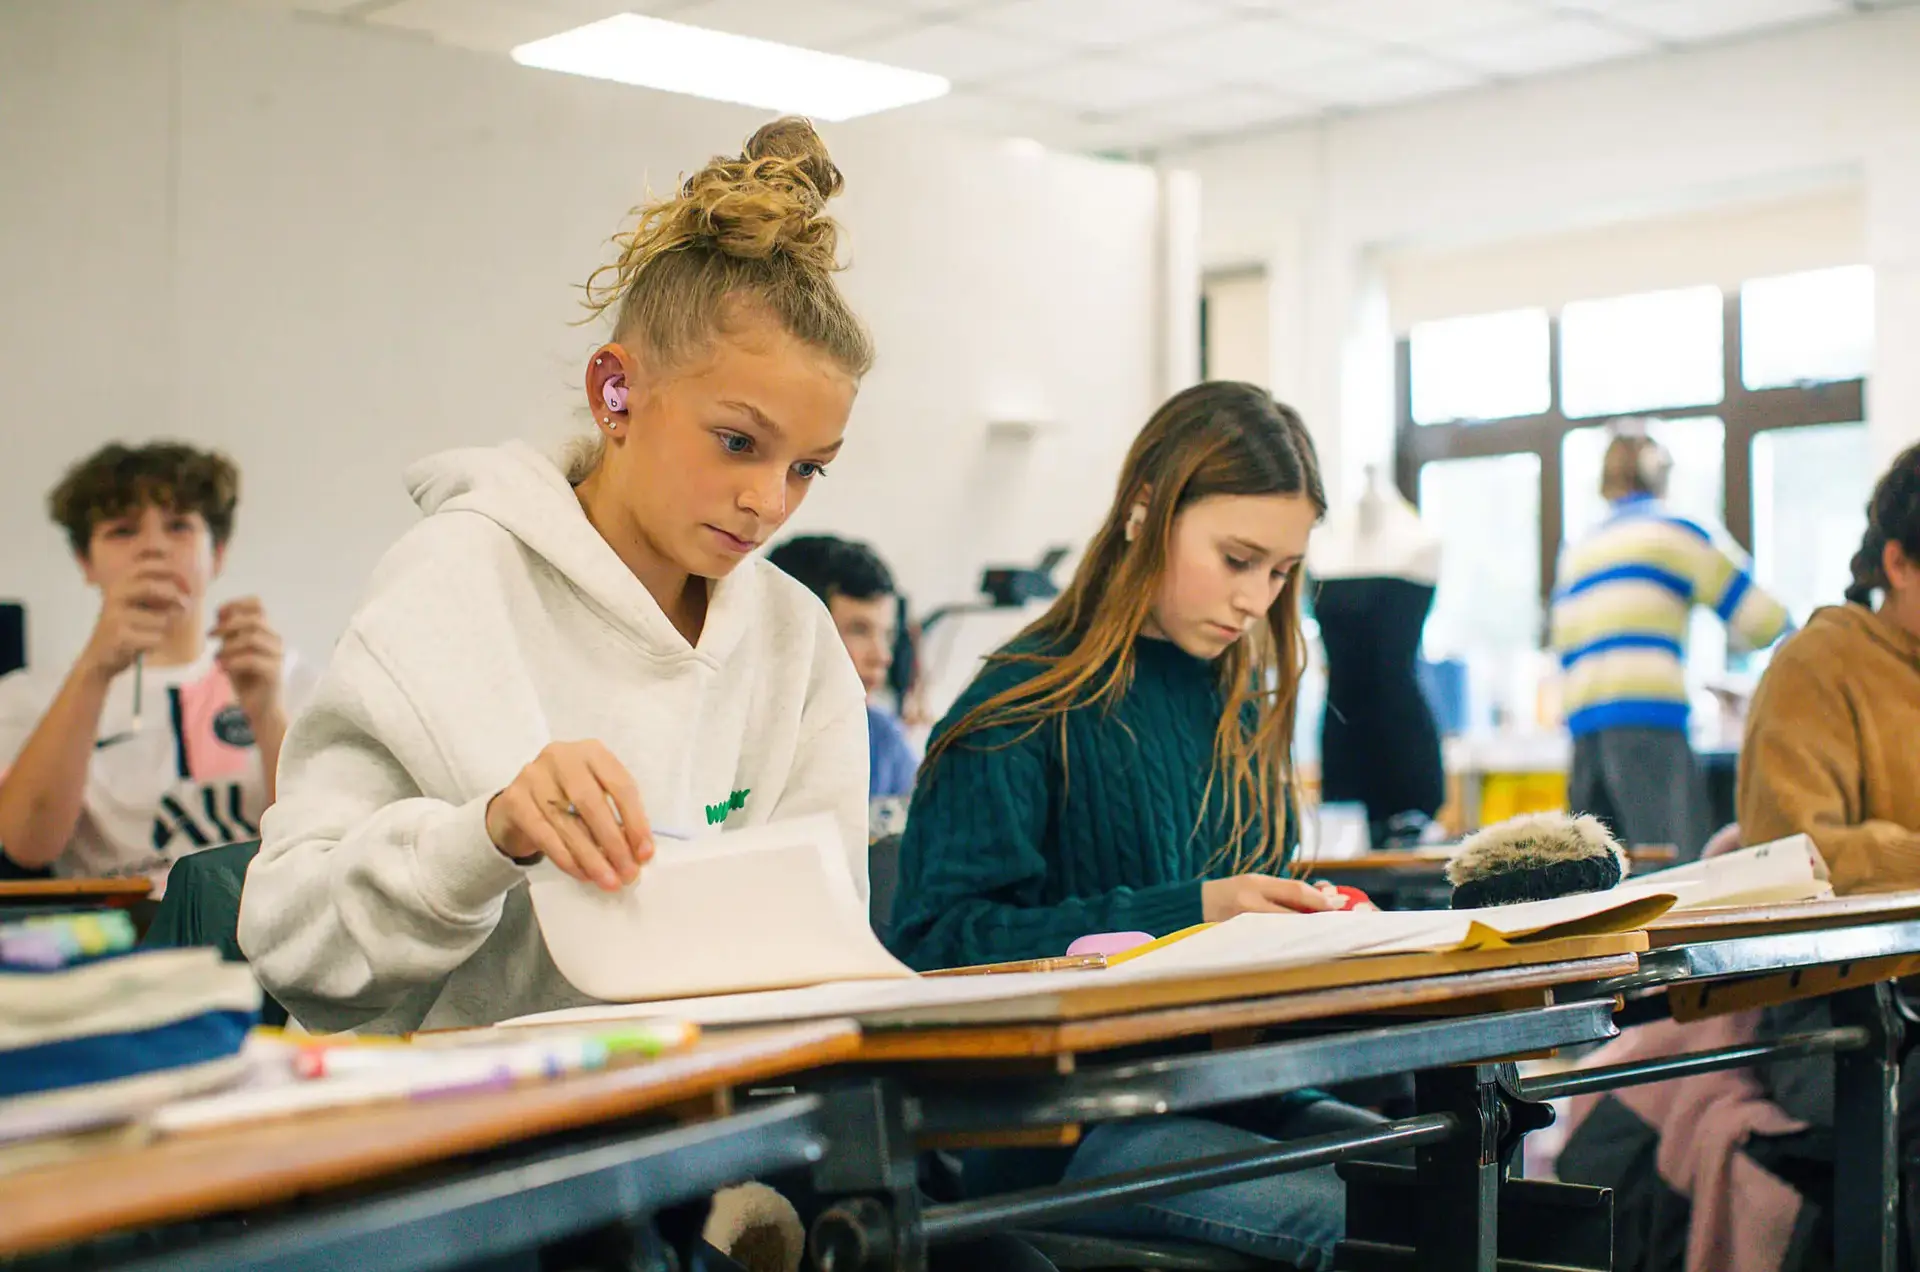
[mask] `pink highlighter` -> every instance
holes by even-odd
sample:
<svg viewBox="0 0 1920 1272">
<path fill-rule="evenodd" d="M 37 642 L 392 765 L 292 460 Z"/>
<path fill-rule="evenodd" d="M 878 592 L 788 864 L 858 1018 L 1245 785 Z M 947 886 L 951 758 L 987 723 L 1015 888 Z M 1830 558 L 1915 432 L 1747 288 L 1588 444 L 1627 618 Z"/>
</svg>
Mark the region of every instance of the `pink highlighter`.
<svg viewBox="0 0 1920 1272">
<path fill-rule="evenodd" d="M 1067 956 L 1096 955 L 1113 956 L 1142 945 L 1149 943 L 1155 939 L 1148 933 L 1136 931 L 1087 934 L 1077 939 L 1067 948 Z"/>
</svg>

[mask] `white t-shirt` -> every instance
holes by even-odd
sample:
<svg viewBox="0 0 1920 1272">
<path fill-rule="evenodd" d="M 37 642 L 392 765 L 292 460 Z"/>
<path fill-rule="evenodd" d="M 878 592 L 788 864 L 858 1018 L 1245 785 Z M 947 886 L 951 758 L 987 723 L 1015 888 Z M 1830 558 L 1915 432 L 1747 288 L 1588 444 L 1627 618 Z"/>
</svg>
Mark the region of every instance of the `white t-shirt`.
<svg viewBox="0 0 1920 1272">
<path fill-rule="evenodd" d="M 259 822 L 267 803 L 261 756 L 231 685 L 209 651 L 191 665 L 144 669 L 140 726 L 133 721 L 134 673 L 130 667 L 110 684 L 100 718 L 78 825 L 52 870 L 61 877 L 151 876 L 159 890 L 173 861 L 200 850 L 259 837 Z M 54 676 L 22 670 L 0 679 L 0 775 L 13 763 L 57 694 L 67 669 Z M 290 653 L 285 656 L 283 700 L 289 717 L 300 707 L 316 678 Z"/>
</svg>

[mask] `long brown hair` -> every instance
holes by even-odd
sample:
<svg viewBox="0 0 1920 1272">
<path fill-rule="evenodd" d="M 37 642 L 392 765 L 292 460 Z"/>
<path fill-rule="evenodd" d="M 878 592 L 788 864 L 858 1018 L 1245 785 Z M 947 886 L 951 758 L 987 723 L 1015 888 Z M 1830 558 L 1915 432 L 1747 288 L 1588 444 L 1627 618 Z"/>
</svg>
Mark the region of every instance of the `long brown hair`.
<svg viewBox="0 0 1920 1272">
<path fill-rule="evenodd" d="M 1112 506 L 1067 589 L 1018 640 L 1038 651 L 1001 652 L 995 660 L 1039 666 L 1039 674 L 976 705 L 935 740 L 925 761 L 930 776 L 940 755 L 969 735 L 990 728 L 1026 725 L 1028 733 L 1075 708 L 1116 702 L 1132 681 L 1135 651 L 1165 567 L 1175 518 L 1185 507 L 1211 496 L 1304 495 L 1323 516 L 1327 503 L 1313 443 L 1299 415 L 1254 384 L 1212 381 L 1178 393 L 1155 412 L 1128 451 Z M 1296 565 L 1262 624 L 1217 660 L 1224 703 L 1203 808 L 1222 784 L 1231 831 L 1227 846 L 1235 872 L 1285 865 L 1287 802 L 1280 793 L 1296 786 L 1290 750 L 1298 687 L 1307 656 L 1299 609 L 1303 570 Z M 1144 503 L 1145 515 L 1131 544 L 1125 534 L 1132 509 Z"/>
</svg>

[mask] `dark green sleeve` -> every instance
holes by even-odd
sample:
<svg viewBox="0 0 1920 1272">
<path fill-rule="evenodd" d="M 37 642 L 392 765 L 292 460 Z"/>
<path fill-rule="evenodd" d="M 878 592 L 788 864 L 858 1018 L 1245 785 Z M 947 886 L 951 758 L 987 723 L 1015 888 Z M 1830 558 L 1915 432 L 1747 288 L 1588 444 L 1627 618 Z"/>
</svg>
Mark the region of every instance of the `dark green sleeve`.
<svg viewBox="0 0 1920 1272">
<path fill-rule="evenodd" d="M 1051 724 L 1030 732 L 1017 727 L 976 733 L 943 755 L 923 773 L 913 801 L 901 851 L 901 871 L 889 944 L 899 958 L 919 970 L 1061 955 L 1080 936 L 1099 932 L 1142 931 L 1159 936 L 1202 921 L 1199 881 L 1048 901 L 1047 877 L 1057 866 L 1057 848 L 1049 839 L 1059 793 L 1058 770 L 1052 756 L 1059 729 Z M 994 691 L 1006 668 L 989 669 L 962 698 L 948 722 Z"/>
</svg>

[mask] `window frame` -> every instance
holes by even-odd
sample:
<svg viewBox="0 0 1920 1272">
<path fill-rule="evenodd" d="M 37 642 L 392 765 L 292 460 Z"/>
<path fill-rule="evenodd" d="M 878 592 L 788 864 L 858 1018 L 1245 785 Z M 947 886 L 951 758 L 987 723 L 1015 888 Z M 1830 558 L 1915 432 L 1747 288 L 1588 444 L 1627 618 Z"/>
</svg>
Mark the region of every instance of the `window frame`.
<svg viewBox="0 0 1920 1272">
<path fill-rule="evenodd" d="M 1417 507 L 1421 466 L 1434 461 L 1534 453 L 1540 461 L 1540 600 L 1546 614 L 1564 538 L 1562 448 L 1567 434 L 1578 429 L 1646 416 L 1670 419 L 1711 416 L 1724 421 L 1724 502 L 1727 532 L 1750 554 L 1753 544 L 1752 441 L 1763 432 L 1808 426 L 1864 422 L 1866 378 L 1754 390 L 1746 388 L 1742 368 L 1741 296 L 1736 290 L 1723 298 L 1723 397 L 1719 402 L 1681 407 L 1644 409 L 1620 414 L 1569 418 L 1562 409 L 1561 325 L 1559 313 L 1549 313 L 1549 408 L 1540 415 L 1419 425 L 1412 419 L 1411 338 L 1398 336 L 1395 354 L 1395 480 L 1402 494 Z"/>
</svg>

